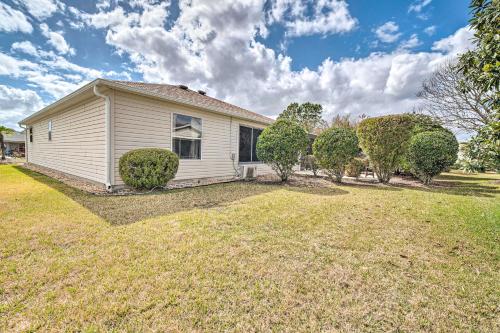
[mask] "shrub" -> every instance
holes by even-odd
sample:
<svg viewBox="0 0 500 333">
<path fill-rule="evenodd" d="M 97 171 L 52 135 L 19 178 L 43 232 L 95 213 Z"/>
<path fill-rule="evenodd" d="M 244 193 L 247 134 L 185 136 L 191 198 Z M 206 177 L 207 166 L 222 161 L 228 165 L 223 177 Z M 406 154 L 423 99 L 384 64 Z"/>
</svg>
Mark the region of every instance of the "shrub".
<svg viewBox="0 0 500 333">
<path fill-rule="evenodd" d="M 408 115 L 389 115 L 385 116 L 365 119 L 358 126 L 357 132 L 361 147 L 365 153 L 369 156 L 370 161 L 379 180 L 383 183 L 389 182 L 393 172 L 396 170 L 405 154 L 412 132 L 412 118 Z"/>
<path fill-rule="evenodd" d="M 426 184 L 429 184 L 433 177 L 444 171 L 454 164 L 457 158 L 458 148 L 458 143 L 454 135 L 449 133 L 437 131 L 431 132 L 422 132 L 412 137 L 408 148 L 407 159 L 410 165 L 412 172 Z"/>
<path fill-rule="evenodd" d="M 338 182 L 341 182 L 347 164 L 355 157 L 359 150 L 358 145 L 358 140 L 355 131 L 349 128 L 337 127 L 332 127 L 321 133 L 315 140 L 313 146 L 313 151 L 317 161 L 320 166 L 331 178 L 335 177 Z"/>
<path fill-rule="evenodd" d="M 366 167 L 366 161 L 360 158 L 355 158 L 350 161 L 346 167 L 346 174 L 350 177 L 354 177 L 358 179 L 362 172 Z"/>
<path fill-rule="evenodd" d="M 279 119 L 264 130 L 257 140 L 256 151 L 257 149 L 257 157 L 262 161 L 270 165 L 274 171 L 278 174 L 282 181 L 286 181 L 293 172 L 293 167 L 298 163 L 300 155 L 304 153 L 307 147 L 308 141 L 308 137 L 306 132 L 300 125 L 293 121 L 286 119 Z"/>
<path fill-rule="evenodd" d="M 156 187 L 162 187 L 166 185 L 169 180 L 173 179 L 178 169 L 178 158 L 176 154 L 167 149 L 151 148 L 138 149 L 127 152 L 119 159 L 119 172 L 122 179 L 129 186 L 139 189 L 152 189 Z"/>
</svg>

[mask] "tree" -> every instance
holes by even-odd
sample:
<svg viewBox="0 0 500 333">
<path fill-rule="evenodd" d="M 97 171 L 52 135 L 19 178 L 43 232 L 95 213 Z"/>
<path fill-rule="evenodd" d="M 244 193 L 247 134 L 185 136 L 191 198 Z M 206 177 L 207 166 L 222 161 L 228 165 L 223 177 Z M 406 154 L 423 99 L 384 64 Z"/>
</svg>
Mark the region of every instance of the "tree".
<svg viewBox="0 0 500 333">
<path fill-rule="evenodd" d="M 500 106 L 500 94 L 499 90 L 500 82 L 500 32 L 499 25 L 500 1 L 496 0 L 472 0 L 470 5 L 473 16 L 469 23 L 474 32 L 474 42 L 476 46 L 476 50 L 471 50 L 460 56 L 459 66 L 464 73 L 466 81 L 472 82 L 484 92 L 493 92 L 486 97 L 485 102 L 493 109 L 498 110 Z"/>
<path fill-rule="evenodd" d="M 304 153 L 307 147 L 308 141 L 308 136 L 306 132 L 298 123 L 288 119 L 279 119 L 265 129 L 258 138 L 256 146 L 257 154 L 258 158 L 265 163 L 269 164 L 282 180 L 286 182 L 293 172 L 293 167 L 298 163 L 300 155 Z"/>
<path fill-rule="evenodd" d="M 447 62 L 433 73 L 431 77 L 424 81 L 421 89 L 417 96 L 423 100 L 422 111 L 430 115 L 442 123 L 454 128 L 462 129 L 467 132 L 476 132 L 482 127 L 489 124 L 494 119 L 494 111 L 487 101 L 492 93 L 488 91 L 484 91 L 473 82 L 465 79 L 464 75 L 460 69 L 455 63 Z"/>
<path fill-rule="evenodd" d="M 322 113 L 323 109 L 321 104 L 316 104 L 307 102 L 302 104 L 292 103 L 279 115 L 278 119 L 287 119 L 295 121 L 301 125 L 307 133 L 311 133 L 317 127 L 321 126 L 323 122 L 322 117 Z"/>
<path fill-rule="evenodd" d="M 410 137 L 412 136 L 413 125 L 412 116 L 404 114 L 402 115 L 391 115 L 373 118 L 368 118 L 359 123 L 357 130 L 360 145 L 364 152 L 368 155 L 375 172 L 380 182 L 384 183 L 388 183 L 393 173 L 399 166 L 406 152 Z"/>
<path fill-rule="evenodd" d="M 0 144 L 1 156 L 1 160 L 5 160 L 6 159 L 5 154 L 5 150 L 6 148 L 4 142 L 4 134 L 11 134 L 15 132 L 13 129 L 0 125 Z"/>
<path fill-rule="evenodd" d="M 412 172 L 427 185 L 431 182 L 432 178 L 444 171 L 456 162 L 457 156 L 459 146 L 455 136 L 450 133 L 439 131 L 434 131 L 430 132 L 424 132 L 414 135 L 410 141 L 407 154 L 407 159 L 410 165 Z"/>
<path fill-rule="evenodd" d="M 358 145 L 358 140 L 355 132 L 353 129 L 344 127 L 333 127 L 321 133 L 315 140 L 313 146 L 313 151 L 318 163 L 331 179 L 335 176 L 336 182 L 341 182 L 347 164 L 357 155 L 359 150 Z"/>
</svg>

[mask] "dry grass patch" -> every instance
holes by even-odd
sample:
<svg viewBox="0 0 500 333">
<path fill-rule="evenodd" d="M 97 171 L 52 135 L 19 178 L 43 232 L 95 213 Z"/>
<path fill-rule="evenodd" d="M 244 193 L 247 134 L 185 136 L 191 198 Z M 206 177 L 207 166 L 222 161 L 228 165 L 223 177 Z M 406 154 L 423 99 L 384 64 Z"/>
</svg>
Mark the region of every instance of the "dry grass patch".
<svg viewBox="0 0 500 333">
<path fill-rule="evenodd" d="M 498 310 L 500 285 L 498 240 L 500 215 L 498 185 L 489 181 L 499 176 L 486 175 L 444 180 L 475 185 L 461 189 L 445 188 L 419 189 L 329 185 L 322 188 L 245 183 L 224 184 L 146 196 L 116 197 L 132 201 L 101 202 L 115 197 L 79 198 L 34 175 L 27 175 L 10 166 L 0 166 L 0 330 L 9 331 L 111 331 L 319 331 L 460 331 L 499 331 Z M 111 220 L 134 213 L 129 206 L 160 209 L 169 202 L 176 202 L 173 206 L 146 219 L 134 214 L 134 223 L 116 226 L 102 219 L 105 214 Z M 200 207 L 191 204 L 206 196 L 215 204 Z M 98 212 L 110 207 L 123 211 L 112 213 Z M 210 191 L 197 197 L 199 191 Z"/>
</svg>

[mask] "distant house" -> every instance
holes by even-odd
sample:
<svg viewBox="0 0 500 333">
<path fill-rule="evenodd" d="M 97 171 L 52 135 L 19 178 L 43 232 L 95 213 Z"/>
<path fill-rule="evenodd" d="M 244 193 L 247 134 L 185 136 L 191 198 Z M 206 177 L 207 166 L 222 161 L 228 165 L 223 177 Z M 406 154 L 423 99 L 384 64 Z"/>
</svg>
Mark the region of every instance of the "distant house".
<svg viewBox="0 0 500 333">
<path fill-rule="evenodd" d="M 193 184 L 211 182 L 239 177 L 245 169 L 260 174 L 272 172 L 271 168 L 258 160 L 255 149 L 257 138 L 265 127 L 274 121 L 269 118 L 208 96 L 202 91 L 194 91 L 182 85 L 155 84 L 97 79 L 19 122 L 27 131 L 27 162 L 53 169 L 100 183 L 110 191 L 124 185 L 118 170 L 119 158 L 128 151 L 136 148 L 155 147 L 170 149 L 180 157 L 179 169 L 173 184 L 187 182 Z"/>
<path fill-rule="evenodd" d="M 15 154 L 22 156 L 25 154 L 25 133 L 23 132 L 13 132 L 15 133 L 8 134 L 4 134 L 4 140 L 5 148 L 6 155 L 17 155 Z"/>
</svg>

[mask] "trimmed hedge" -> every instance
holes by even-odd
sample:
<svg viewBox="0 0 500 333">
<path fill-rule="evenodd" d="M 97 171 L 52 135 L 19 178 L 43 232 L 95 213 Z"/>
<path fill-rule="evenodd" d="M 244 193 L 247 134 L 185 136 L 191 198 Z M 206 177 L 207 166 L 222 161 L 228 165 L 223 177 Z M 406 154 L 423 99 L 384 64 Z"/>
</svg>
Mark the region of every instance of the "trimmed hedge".
<svg viewBox="0 0 500 333">
<path fill-rule="evenodd" d="M 406 114 L 400 115 L 391 115 L 373 118 L 369 118 L 362 121 L 358 126 L 357 132 L 361 148 L 368 155 L 375 172 L 379 180 L 383 183 L 389 182 L 393 172 L 398 168 L 406 152 L 413 128 L 413 120 L 411 116 Z"/>
<path fill-rule="evenodd" d="M 424 132 L 414 135 L 411 140 L 408 148 L 407 157 L 408 162 L 413 173 L 426 184 L 430 183 L 433 177 L 446 170 L 456 162 L 459 146 L 457 139 L 453 134 L 441 131 L 433 131 L 431 132 Z"/>
<path fill-rule="evenodd" d="M 265 129 L 258 138 L 256 146 L 257 156 L 263 162 L 269 164 L 281 179 L 282 181 L 286 181 L 293 172 L 293 167 L 299 162 L 299 158 L 306 150 L 308 143 L 308 137 L 306 131 L 297 123 L 293 121 L 285 119 L 279 119 Z"/>
<path fill-rule="evenodd" d="M 317 161 L 320 166 L 329 176 L 331 178 L 335 177 L 336 181 L 341 182 L 342 178 L 344 174 L 346 165 L 356 156 L 359 150 L 358 145 L 358 140 L 355 132 L 353 129 L 340 127 L 332 127 L 322 132 L 315 140 L 313 146 L 313 151 Z"/>
<path fill-rule="evenodd" d="M 165 186 L 167 182 L 174 178 L 178 168 L 179 161 L 177 155 L 169 150 L 157 148 L 145 148 L 141 149 L 132 150 L 122 155 L 119 161 L 119 172 L 122 179 L 129 186 L 139 189 L 151 189 Z"/>
</svg>

